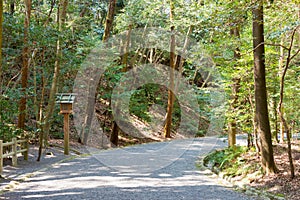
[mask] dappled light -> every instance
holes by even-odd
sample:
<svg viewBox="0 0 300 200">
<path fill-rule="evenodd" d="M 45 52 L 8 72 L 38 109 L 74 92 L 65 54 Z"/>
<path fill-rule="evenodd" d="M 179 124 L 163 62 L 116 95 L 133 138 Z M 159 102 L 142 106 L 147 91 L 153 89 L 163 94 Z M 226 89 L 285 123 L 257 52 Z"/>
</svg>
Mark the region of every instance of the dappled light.
<svg viewBox="0 0 300 200">
<path fill-rule="evenodd" d="M 214 199 L 280 199 L 299 200 L 300 194 L 300 88 L 300 1 L 266 0 L 114 0 L 0 0 L 0 199 L 102 199 L 106 200 L 153 199 Z"/>
<path fill-rule="evenodd" d="M 199 170 L 195 165 L 195 161 L 200 153 L 211 149 L 203 150 L 209 146 L 222 147 L 223 142 L 216 138 L 204 139 L 178 141 L 174 145 L 178 148 L 182 148 L 186 150 L 176 159 L 172 159 L 164 166 L 158 167 L 150 164 L 159 161 L 163 157 L 156 156 L 151 160 L 147 160 L 147 157 L 140 158 L 136 155 L 147 153 L 147 149 L 154 151 L 158 151 L 162 148 L 173 150 L 168 142 L 163 147 L 161 143 L 155 143 L 133 147 L 128 147 L 122 153 L 118 149 L 102 152 L 89 157 L 79 157 L 71 160 L 56 164 L 52 167 L 36 175 L 20 185 L 13 193 L 6 193 L 4 197 L 28 199 L 32 198 L 39 199 L 53 199 L 62 198 L 67 195 L 69 200 L 73 198 L 80 199 L 93 198 L 97 196 L 102 199 L 123 199 L 138 198 L 155 199 L 159 197 L 165 199 L 175 199 L 199 197 L 200 198 L 204 196 L 208 199 L 223 199 L 221 194 L 232 195 L 240 199 L 240 195 L 225 188 L 231 186 L 215 176 L 211 179 L 212 174 L 204 170 Z M 125 160 L 114 165 L 106 165 L 100 158 L 102 154 L 107 157 L 109 153 L 113 157 L 117 154 Z M 148 172 L 144 172 L 144 168 L 148 167 Z M 222 187 L 217 185 L 223 183 Z M 129 157 L 132 154 L 134 158 Z"/>
</svg>

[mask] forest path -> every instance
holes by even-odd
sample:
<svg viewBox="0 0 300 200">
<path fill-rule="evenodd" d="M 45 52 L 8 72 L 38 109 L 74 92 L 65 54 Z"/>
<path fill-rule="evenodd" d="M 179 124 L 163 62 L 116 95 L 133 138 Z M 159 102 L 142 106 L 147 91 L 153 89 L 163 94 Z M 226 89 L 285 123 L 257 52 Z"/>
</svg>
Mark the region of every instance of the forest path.
<svg viewBox="0 0 300 200">
<path fill-rule="evenodd" d="M 228 199 L 232 200 L 251 199 L 256 198 L 246 196 L 233 190 L 230 186 L 211 174 L 208 170 L 200 169 L 195 165 L 198 159 L 213 149 L 222 148 L 227 145 L 221 139 L 214 137 L 180 140 L 170 142 L 152 143 L 118 149 L 95 152 L 88 156 L 82 156 L 71 159 L 55 164 L 48 168 L 35 172 L 33 176 L 24 182 L 20 183 L 14 191 L 4 193 L 0 199 L 64 199 L 68 200 L 72 199 L 76 200 L 87 199 L 122 200 L 129 200 L 154 199 L 169 200 L 186 199 L 190 200 L 203 199 L 209 200 Z"/>
</svg>

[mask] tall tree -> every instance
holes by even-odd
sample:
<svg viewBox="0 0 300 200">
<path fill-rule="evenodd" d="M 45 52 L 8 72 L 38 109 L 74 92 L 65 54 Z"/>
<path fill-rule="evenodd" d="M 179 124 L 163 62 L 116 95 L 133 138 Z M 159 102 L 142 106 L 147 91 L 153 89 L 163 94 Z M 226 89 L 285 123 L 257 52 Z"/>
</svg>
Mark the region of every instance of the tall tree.
<svg viewBox="0 0 300 200">
<path fill-rule="evenodd" d="M 61 35 L 65 23 L 68 4 L 68 0 L 61 0 L 59 1 L 59 5 L 58 22 L 57 20 L 58 26 L 58 30 L 60 34 L 59 34 L 56 45 L 56 58 L 54 66 L 54 70 L 50 92 L 47 109 L 46 112 L 44 122 L 40 136 L 40 140 L 39 155 L 37 160 L 39 161 L 41 157 L 41 154 L 44 141 L 43 142 L 44 138 L 46 143 L 49 133 L 50 128 L 51 120 L 50 120 L 53 114 L 55 103 L 55 95 L 57 91 L 57 87 L 58 81 L 60 74 L 60 69 L 62 54 L 61 44 L 62 40 Z"/>
<path fill-rule="evenodd" d="M 174 4 L 172 0 L 170 0 L 170 17 L 171 27 L 170 50 L 170 71 L 169 78 L 170 80 L 168 94 L 168 99 L 167 114 L 166 121 L 164 129 L 164 134 L 166 138 L 170 138 L 171 136 L 171 132 L 172 116 L 174 100 L 175 97 L 173 91 L 174 93 L 174 73 L 176 61 L 175 50 L 175 44 L 176 46 L 175 39 L 175 32 L 174 34 L 175 27 L 173 23 L 174 21 Z"/>
<path fill-rule="evenodd" d="M 284 46 L 284 39 L 282 35 L 280 43 L 280 55 L 278 65 L 279 63 L 279 72 L 280 74 L 283 70 L 284 56 L 284 49 L 283 44 Z M 281 119 L 280 122 L 280 143 L 284 143 L 284 138 L 285 128 L 283 123 Z M 284 107 L 283 109 L 283 105 L 281 105 L 280 108 L 280 112 L 283 113 Z"/>
<path fill-rule="evenodd" d="M 230 109 L 233 111 L 235 111 L 237 106 L 238 97 L 238 93 L 240 88 L 240 78 L 236 76 L 232 80 L 233 84 L 232 85 L 232 92 Z M 230 147 L 235 145 L 236 143 L 236 139 L 237 127 L 236 118 L 234 115 L 233 118 L 229 123 L 228 145 Z M 235 26 L 230 31 L 231 36 L 235 39 L 238 40 L 240 40 L 240 31 L 238 26 L 234 22 Z M 239 46 L 234 49 L 234 60 L 236 61 L 241 58 Z"/>
<path fill-rule="evenodd" d="M 109 8 L 107 14 L 105 25 L 105 28 L 103 36 L 103 41 L 105 41 L 109 38 L 110 34 L 111 30 L 112 31 L 114 15 L 115 14 L 116 0 L 110 0 L 109 3 Z"/>
<path fill-rule="evenodd" d="M 23 44 L 24 46 L 22 52 L 22 60 L 23 64 L 22 69 L 22 76 L 21 80 L 22 92 L 22 96 L 19 105 L 19 109 L 18 126 L 19 128 L 24 129 L 25 125 L 26 112 L 27 92 L 26 93 L 28 83 L 28 79 L 29 61 L 29 56 L 30 52 L 29 45 L 29 28 L 30 24 L 31 6 L 31 0 L 24 0 L 25 10 L 24 30 L 24 35 Z"/>
<path fill-rule="evenodd" d="M 264 170 L 267 174 L 271 174 L 276 173 L 277 169 L 274 160 L 272 143 L 271 136 L 270 125 L 268 113 L 267 93 L 266 86 L 265 61 L 264 33 L 264 23 L 263 0 L 254 0 L 252 11 L 253 22 L 252 25 L 253 42 L 254 54 L 254 79 L 255 101 L 255 113 L 257 118 L 259 135 L 260 135 L 261 147 L 261 162 Z"/>
<path fill-rule="evenodd" d="M 128 30 L 126 34 L 126 40 L 124 46 L 123 54 L 121 57 L 121 64 L 123 65 L 122 72 L 125 72 L 129 69 L 127 68 L 128 64 L 127 62 L 128 56 L 128 49 L 130 44 L 132 27 L 133 26 L 129 25 Z M 114 120 L 112 124 L 112 132 L 110 137 L 110 141 L 113 145 L 118 146 L 119 141 L 119 137 L 118 139 L 120 129 L 118 125 L 115 120 Z M 119 108 L 118 102 L 116 102 L 116 111 L 115 115 L 117 116 L 121 115 L 119 113 L 121 112 Z"/>
<path fill-rule="evenodd" d="M 105 24 L 105 28 L 102 40 L 105 42 L 106 41 L 107 41 L 110 36 L 111 30 L 112 32 L 113 23 L 115 12 L 116 0 L 110 0 L 109 4 L 109 8 L 108 10 Z M 110 137 L 110 141 L 113 145 L 118 146 L 118 145 L 119 128 L 115 120 L 113 120 L 112 125 L 112 132 Z M 117 105 L 116 107 L 118 107 Z"/>
<path fill-rule="evenodd" d="M 292 33 L 291 40 L 289 47 L 285 47 L 285 48 L 288 52 L 287 51 L 287 56 L 286 60 L 285 65 L 280 68 L 282 68 L 280 80 L 280 97 L 277 109 L 281 123 L 283 124 L 284 130 L 285 130 L 288 144 L 288 155 L 290 167 L 291 176 L 292 180 L 295 176 L 295 173 L 293 160 L 292 156 L 291 141 L 290 142 L 291 134 L 291 129 L 288 124 L 284 116 L 283 110 L 282 112 L 284 93 L 285 79 L 287 72 L 287 71 L 293 58 L 294 58 L 299 54 L 300 50 L 300 47 L 294 55 L 292 55 L 292 51 L 295 35 L 297 30 L 300 26 L 297 26 L 293 31 Z M 284 47 L 282 46 L 281 46 L 282 48 Z"/>
</svg>

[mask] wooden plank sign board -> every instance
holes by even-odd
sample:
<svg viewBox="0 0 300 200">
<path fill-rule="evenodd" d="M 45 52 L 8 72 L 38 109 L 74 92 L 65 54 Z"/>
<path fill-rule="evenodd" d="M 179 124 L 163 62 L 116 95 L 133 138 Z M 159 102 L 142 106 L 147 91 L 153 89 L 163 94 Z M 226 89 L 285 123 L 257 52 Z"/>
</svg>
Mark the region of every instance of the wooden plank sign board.
<svg viewBox="0 0 300 200">
<path fill-rule="evenodd" d="M 75 100 L 75 95 L 77 94 L 71 93 L 61 93 L 56 95 L 56 103 L 59 103 L 60 105 L 60 112 L 61 114 L 68 113 L 72 113 L 73 106 L 72 108 L 72 106 Z"/>
</svg>

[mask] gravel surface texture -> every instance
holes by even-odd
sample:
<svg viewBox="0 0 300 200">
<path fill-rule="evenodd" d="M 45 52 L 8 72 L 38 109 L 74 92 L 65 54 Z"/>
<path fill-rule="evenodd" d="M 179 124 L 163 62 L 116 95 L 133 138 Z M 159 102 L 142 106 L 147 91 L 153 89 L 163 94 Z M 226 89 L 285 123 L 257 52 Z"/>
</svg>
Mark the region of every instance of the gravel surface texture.
<svg viewBox="0 0 300 200">
<path fill-rule="evenodd" d="M 94 149 L 87 149 L 91 155 L 75 156 L 66 156 L 60 155 L 55 158 L 52 165 L 47 161 L 48 165 L 33 172 L 34 169 L 28 170 L 24 170 L 23 173 L 30 173 L 26 180 L 19 182 L 14 190 L 2 194 L 0 199 L 41 199 L 45 200 L 56 199 L 77 200 L 88 199 L 119 200 L 159 200 L 172 200 L 183 199 L 194 200 L 198 199 L 213 200 L 223 199 L 238 200 L 259 199 L 255 197 L 248 196 L 233 190 L 230 184 L 218 178 L 209 171 L 204 169 L 197 168 L 197 160 L 215 148 L 222 148 L 227 145 L 221 139 L 220 138 L 202 138 L 172 141 L 173 142 L 152 143 L 112 150 L 98 151 Z M 6 170 L 8 176 L 10 170 Z"/>
</svg>

